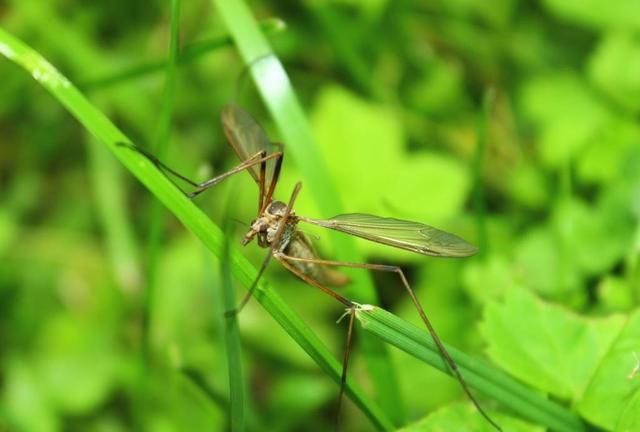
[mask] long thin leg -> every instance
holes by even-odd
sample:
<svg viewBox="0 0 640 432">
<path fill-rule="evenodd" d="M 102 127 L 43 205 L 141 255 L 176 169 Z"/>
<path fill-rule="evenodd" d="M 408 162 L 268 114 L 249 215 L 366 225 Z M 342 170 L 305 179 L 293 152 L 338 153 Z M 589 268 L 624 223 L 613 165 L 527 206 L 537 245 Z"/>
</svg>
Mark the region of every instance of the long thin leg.
<svg viewBox="0 0 640 432">
<path fill-rule="evenodd" d="M 281 254 L 274 254 L 274 257 L 289 271 L 304 281 L 313 286 L 319 289 L 335 299 L 339 301 L 346 306 L 350 308 L 354 306 L 353 302 L 347 299 L 331 289 L 321 284 L 300 271 L 293 266 L 287 261 L 289 258 L 288 256 Z"/>
<path fill-rule="evenodd" d="M 261 158 L 262 152 L 260 152 L 229 171 L 206 181 L 198 185 L 198 188 L 192 193 L 188 194 L 189 198 L 193 198 L 226 178 L 243 170 L 251 167 L 260 163 L 264 163 L 268 160 L 276 158 L 281 158 L 282 154 L 276 152 Z"/>
<path fill-rule="evenodd" d="M 349 267 L 382 271 L 397 273 L 406 289 L 420 316 L 427 328 L 438 349 L 450 368 L 452 372 L 457 378 L 466 394 L 484 418 L 499 431 L 503 430 L 489 416 L 483 409 L 472 394 L 457 365 L 448 352 L 445 347 L 423 309 L 413 290 L 410 286 L 401 268 L 397 266 L 388 265 L 356 263 L 337 261 L 296 257 L 278 253 L 275 257 L 281 262 L 292 261 L 303 262 L 321 265 Z"/>
<path fill-rule="evenodd" d="M 271 181 L 268 189 L 264 198 L 264 206 L 268 205 L 272 197 L 279 178 L 280 173 L 284 155 L 283 149 L 283 145 L 280 143 L 275 143 L 273 144 L 279 148 L 277 152 L 282 155 L 280 158 L 276 159 L 274 169 L 272 175 Z M 260 207 L 260 212 L 264 211 L 264 207 Z"/>
<path fill-rule="evenodd" d="M 259 270 L 258 274 L 249 288 L 247 292 L 244 296 L 241 301 L 235 309 L 231 310 L 225 312 L 225 316 L 229 316 L 239 314 L 244 307 L 248 302 L 252 296 L 262 275 L 266 269 L 269 263 L 272 256 L 271 252 L 268 253 L 262 265 Z"/>
<path fill-rule="evenodd" d="M 265 185 L 266 171 L 266 161 L 262 161 L 260 164 L 259 178 L 258 180 L 259 192 L 259 196 L 258 217 L 260 216 L 263 210 L 264 202 Z M 264 151 L 262 151 L 261 154 L 263 157 L 267 153 Z M 280 160 L 283 158 L 279 158 L 276 160 Z"/>
<path fill-rule="evenodd" d="M 334 430 L 338 431 L 338 425 L 339 415 L 346 385 L 347 372 L 350 355 L 354 322 L 356 308 L 356 304 L 327 287 L 321 284 L 300 271 L 287 262 L 288 256 L 279 253 L 273 255 L 285 268 L 298 277 L 309 284 L 319 289 L 333 298 L 339 301 L 349 308 L 350 318 L 345 350 L 343 358 L 342 370 L 341 374 L 339 394 L 336 408 L 336 412 Z"/>
<path fill-rule="evenodd" d="M 187 183 L 196 188 L 196 190 L 190 193 L 186 192 L 181 188 L 169 177 L 173 184 L 181 190 L 187 197 L 191 198 L 195 197 L 209 188 L 217 184 L 228 177 L 241 171 L 265 162 L 269 160 L 282 157 L 282 153 L 276 152 L 269 155 L 263 156 L 263 152 L 259 152 L 232 169 L 220 175 L 200 183 L 194 181 L 181 174 L 169 167 L 152 154 L 141 148 L 130 143 L 126 143 L 122 142 L 117 145 L 125 146 L 143 155 L 148 159 L 162 171 L 166 174 L 168 173 Z"/>
</svg>

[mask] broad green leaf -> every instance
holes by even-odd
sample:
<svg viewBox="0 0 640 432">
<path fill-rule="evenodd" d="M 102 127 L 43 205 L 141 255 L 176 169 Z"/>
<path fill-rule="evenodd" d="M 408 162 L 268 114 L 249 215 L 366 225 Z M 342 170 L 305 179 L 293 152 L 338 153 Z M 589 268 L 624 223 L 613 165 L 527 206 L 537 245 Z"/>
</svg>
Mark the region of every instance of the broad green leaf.
<svg viewBox="0 0 640 432">
<path fill-rule="evenodd" d="M 575 261 L 569 252 L 569 248 L 560 244 L 558 237 L 551 229 L 545 227 L 532 229 L 524 235 L 516 247 L 514 267 L 515 275 L 519 283 L 547 297 L 560 298 L 565 299 L 574 295 L 578 292 L 583 276 Z"/>
<path fill-rule="evenodd" d="M 52 432 L 60 430 L 60 420 L 56 413 L 55 408 L 42 389 L 40 378 L 32 365 L 24 361 L 24 357 L 17 357 L 3 364 L 5 380 L 3 384 L 2 406 L 2 425 L 14 427 L 18 430 L 45 432 Z"/>
<path fill-rule="evenodd" d="M 624 215 L 626 208 L 620 206 L 613 203 L 608 208 L 603 204 L 594 207 L 575 199 L 557 205 L 551 222 L 560 239 L 559 246 L 565 248 L 564 259 L 574 265 L 578 266 L 584 274 L 591 275 L 600 273 L 609 269 L 622 258 L 630 246 L 630 235 L 632 231 L 632 220 Z M 626 207 L 626 203 L 621 205 Z"/>
<path fill-rule="evenodd" d="M 545 207 L 549 199 L 549 194 L 545 182 L 544 174 L 530 161 L 524 160 L 509 172 L 507 180 L 504 185 L 509 195 L 510 199 L 531 209 L 540 209 Z"/>
<path fill-rule="evenodd" d="M 631 111 L 637 113 L 640 109 L 640 37 L 633 33 L 624 33 L 616 32 L 607 35 L 602 39 L 592 56 L 589 63 L 588 70 L 590 77 L 598 87 L 619 104 Z"/>
<path fill-rule="evenodd" d="M 573 22 L 596 28 L 613 28 L 618 29 L 622 28 L 635 29 L 640 29 L 640 3 L 634 0 L 615 0 L 611 1 L 589 0 L 544 0 L 543 5 L 552 13 L 563 19 Z"/>
<path fill-rule="evenodd" d="M 602 359 L 587 387 L 583 397 L 578 403 L 578 411 L 591 422 L 597 425 L 610 430 L 614 428 L 630 403 L 639 404 L 633 400 L 640 397 L 640 375 L 637 371 L 640 353 L 640 311 L 637 311 L 629 317 L 606 354 Z M 635 414 L 636 419 L 640 420 L 637 410 Z"/>
<path fill-rule="evenodd" d="M 620 277 L 612 276 L 606 276 L 598 285 L 597 290 L 598 296 L 598 300 L 601 309 L 615 311 L 625 311 L 631 309 L 634 304 L 634 293 L 628 281 Z"/>
<path fill-rule="evenodd" d="M 561 307 L 542 302 L 526 291 L 522 290 L 513 290 L 501 304 L 492 304 L 487 307 L 481 330 L 489 344 L 488 355 L 496 363 L 516 377 L 545 392 L 560 398 L 575 401 L 580 400 L 600 363 L 611 347 L 625 323 L 625 318 L 621 315 L 614 315 L 603 318 L 583 318 Z"/>
<path fill-rule="evenodd" d="M 633 397 L 625 406 L 621 416 L 619 418 L 615 428 L 615 432 L 634 432 L 638 424 L 640 424 L 640 392 L 636 391 Z"/>
<path fill-rule="evenodd" d="M 597 133 L 605 126 L 610 115 L 579 77 L 566 73 L 554 74 L 556 75 L 539 76 L 525 84 L 521 96 L 524 111 L 533 121 L 539 132 L 539 145 L 541 157 L 547 165 L 557 167 L 578 154 L 590 141 L 593 135 Z"/>
<path fill-rule="evenodd" d="M 484 260 L 472 260 L 464 267 L 463 278 L 467 291 L 480 304 L 485 302 L 489 299 L 493 299 L 502 298 L 506 292 L 519 285 L 514 269 L 504 255 L 492 254 Z"/>
<path fill-rule="evenodd" d="M 103 326 L 104 322 L 100 320 L 85 321 L 65 314 L 59 314 L 50 320 L 40 338 L 40 347 L 39 354 L 35 361 L 41 391 L 47 395 L 49 399 L 60 411 L 71 414 L 87 412 L 106 400 L 116 383 L 119 359 L 114 346 Z"/>
<path fill-rule="evenodd" d="M 406 427 L 399 429 L 398 432 L 444 432 L 455 431 L 478 432 L 491 432 L 496 430 L 480 416 L 471 404 L 466 404 L 458 403 L 446 406 L 438 410 L 424 418 Z M 521 420 L 494 412 L 488 412 L 500 425 L 504 431 L 515 432 L 543 432 L 545 427 L 535 426 Z"/>
<path fill-rule="evenodd" d="M 461 212 L 470 191 L 470 184 L 469 171 L 459 159 L 431 152 L 417 152 L 405 156 L 401 166 L 387 181 L 378 199 L 382 199 L 392 207 L 383 213 L 396 212 L 401 217 L 423 222 L 429 224 L 441 224 Z"/>
<path fill-rule="evenodd" d="M 391 109 L 362 100 L 355 95 L 340 87 L 328 86 L 323 89 L 317 99 L 311 117 L 311 121 L 315 136 L 333 177 L 339 184 L 339 192 L 348 212 L 359 212 L 380 213 L 381 206 L 380 191 L 401 167 L 402 156 L 404 152 L 404 134 L 398 117 Z"/>
<path fill-rule="evenodd" d="M 640 129 L 637 124 L 626 119 L 615 118 L 611 120 L 607 125 L 591 138 L 591 142 L 578 157 L 577 164 L 577 173 L 582 181 L 605 183 L 620 175 L 619 174 L 635 145 L 637 149 L 637 144 L 640 140 Z"/>
<path fill-rule="evenodd" d="M 463 73 L 462 68 L 458 64 L 435 58 L 431 62 L 427 64 L 426 70 L 422 73 L 420 78 L 409 90 L 408 96 L 411 104 L 420 110 L 430 115 L 439 116 L 447 116 L 459 109 L 467 103 L 463 85 Z"/>
</svg>

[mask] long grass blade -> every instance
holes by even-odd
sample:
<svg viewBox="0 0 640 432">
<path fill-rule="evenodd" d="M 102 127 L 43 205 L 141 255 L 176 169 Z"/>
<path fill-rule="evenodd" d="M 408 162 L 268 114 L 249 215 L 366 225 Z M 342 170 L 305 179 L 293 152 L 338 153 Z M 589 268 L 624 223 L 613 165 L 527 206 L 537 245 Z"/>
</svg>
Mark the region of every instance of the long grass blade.
<svg viewBox="0 0 640 432">
<path fill-rule="evenodd" d="M 546 426 L 555 431 L 566 432 L 584 431 L 585 427 L 577 416 L 494 368 L 479 359 L 470 357 L 454 348 L 446 346 L 447 350 L 458 366 L 469 386 L 498 401 L 524 418 Z M 450 370 L 431 337 L 424 330 L 404 321 L 392 314 L 380 308 L 364 304 L 358 310 L 357 317 L 366 331 L 395 346 L 413 356 L 446 373 L 451 374 Z"/>
<path fill-rule="evenodd" d="M 476 133 L 476 147 L 474 156 L 473 171 L 474 184 L 473 199 L 476 222 L 476 227 L 478 238 L 478 247 L 480 256 L 485 257 L 490 254 L 486 222 L 486 208 L 485 183 L 484 170 L 486 154 L 487 136 L 489 120 L 494 95 L 492 89 L 488 88 L 484 94 L 480 113 L 477 120 Z"/>
<path fill-rule="evenodd" d="M 246 409 L 245 382 L 243 376 L 240 337 L 237 319 L 237 314 L 225 314 L 224 335 L 226 349 L 229 384 L 230 410 L 230 423 L 232 432 L 242 432 L 245 428 L 245 413 Z M 233 311 L 236 307 L 236 299 L 231 270 L 230 246 L 226 235 L 220 260 L 220 288 L 225 311 Z M 225 233 L 229 233 L 231 221 L 227 220 L 224 225 Z"/>
</svg>

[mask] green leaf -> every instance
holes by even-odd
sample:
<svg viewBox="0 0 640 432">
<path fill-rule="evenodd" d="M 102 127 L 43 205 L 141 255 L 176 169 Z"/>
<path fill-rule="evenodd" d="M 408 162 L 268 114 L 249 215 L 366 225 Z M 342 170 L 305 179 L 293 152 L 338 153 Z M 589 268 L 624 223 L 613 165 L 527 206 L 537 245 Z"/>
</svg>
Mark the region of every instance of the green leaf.
<svg viewBox="0 0 640 432">
<path fill-rule="evenodd" d="M 615 428 L 615 432 L 634 432 L 635 429 L 640 422 L 640 392 L 636 391 L 632 399 L 626 404 L 622 413 L 617 423 Z"/>
<path fill-rule="evenodd" d="M 578 77 L 568 73 L 557 74 L 537 77 L 526 84 L 522 90 L 521 99 L 524 111 L 533 121 L 539 130 L 539 146 L 541 156 L 548 166 L 558 167 L 578 154 L 589 143 L 592 136 L 600 131 L 602 127 L 606 126 L 609 118 L 609 113 L 591 93 L 588 88 Z"/>
<path fill-rule="evenodd" d="M 466 101 L 463 84 L 463 72 L 461 66 L 453 62 L 448 62 L 437 57 L 427 64 L 426 70 L 421 74 L 421 78 L 409 89 L 408 97 L 412 105 L 421 111 L 434 116 L 444 116 L 449 115 L 464 106 Z"/>
<path fill-rule="evenodd" d="M 640 37 L 633 33 L 616 32 L 607 35 L 602 39 L 589 61 L 588 72 L 594 83 L 614 100 L 629 110 L 636 113 L 640 110 Z"/>
<path fill-rule="evenodd" d="M 530 161 L 524 159 L 508 173 L 508 177 L 504 185 L 508 191 L 510 199 L 531 209 L 542 209 L 548 204 L 549 198 L 549 192 L 545 182 L 545 178 L 544 173 L 539 170 L 537 166 Z"/>
<path fill-rule="evenodd" d="M 601 205 L 593 207 L 575 199 L 557 205 L 554 213 L 552 223 L 559 238 L 566 248 L 565 254 L 566 258 L 588 275 L 598 274 L 609 269 L 622 258 L 628 249 L 632 230 L 631 221 L 625 219 L 624 215 L 616 214 L 616 209 L 609 211 Z"/>
<path fill-rule="evenodd" d="M 488 352 L 491 359 L 506 370 L 523 381 L 545 392 L 560 398 L 576 401 L 581 399 L 598 366 L 610 348 L 625 322 L 625 318 L 620 315 L 614 315 L 604 318 L 583 318 L 560 307 L 544 303 L 524 290 L 514 290 L 505 297 L 503 304 L 492 304 L 487 307 L 481 327 L 482 332 L 489 343 Z"/>
<path fill-rule="evenodd" d="M 631 309 L 634 304 L 634 294 L 632 289 L 627 280 L 619 277 L 611 276 L 606 276 L 598 285 L 597 289 L 598 297 L 598 302 L 605 311 L 626 311 Z"/>
<path fill-rule="evenodd" d="M 548 297 L 557 298 L 565 298 L 570 297 L 578 292 L 583 275 L 573 259 L 569 255 L 567 249 L 561 246 L 557 235 L 554 231 L 546 227 L 530 229 L 517 244 L 515 255 L 515 268 L 517 279 L 522 285 Z"/>
<path fill-rule="evenodd" d="M 394 211 L 410 219 L 428 221 L 429 224 L 439 224 L 461 213 L 470 191 L 471 182 L 468 169 L 462 161 L 452 157 L 432 152 L 421 151 L 405 156 L 400 167 L 387 182 L 383 197 L 391 206 Z"/>
<path fill-rule="evenodd" d="M 543 5 L 552 13 L 569 21 L 585 25 L 596 28 L 627 29 L 640 29 L 640 4 L 634 0 L 614 0 L 605 2 L 598 0 L 571 0 L 567 1 L 559 0 L 544 0 Z"/>
<path fill-rule="evenodd" d="M 636 123 L 627 119 L 615 118 L 590 139 L 590 143 L 578 157 L 576 169 L 581 180 L 589 182 L 607 183 L 620 175 L 620 173 L 632 150 L 637 147 L 637 143 L 640 142 L 640 129 Z"/>
<path fill-rule="evenodd" d="M 632 414 L 625 412 L 632 404 L 638 406 L 637 400 L 640 396 L 640 376 L 637 371 L 640 353 L 640 311 L 637 311 L 627 319 L 607 353 L 601 360 L 582 398 L 578 403 L 578 411 L 591 422 L 597 425 L 610 430 L 618 427 L 617 425 L 623 415 L 628 416 Z M 634 418 L 640 421 L 639 411 L 635 410 Z M 636 426 L 640 423 L 636 422 Z"/>
<path fill-rule="evenodd" d="M 47 396 L 42 390 L 42 382 L 35 369 L 30 363 L 26 363 L 23 357 L 12 359 L 3 366 L 5 377 L 5 381 L 3 385 L 3 405 L 1 414 L 10 424 L 18 429 L 48 432 L 60 431 L 60 421 L 53 406 Z"/>
<path fill-rule="evenodd" d="M 507 291 L 517 286 L 516 275 L 507 259 L 503 255 L 493 254 L 488 256 L 485 260 L 474 260 L 468 263 L 464 268 L 463 279 L 468 293 L 479 303 L 484 303 L 491 299 L 495 299 L 502 298 Z"/>
<path fill-rule="evenodd" d="M 105 401 L 116 382 L 119 359 L 109 336 L 105 331 L 102 320 L 85 321 L 80 326 L 74 317 L 60 313 L 48 322 L 44 332 L 40 334 L 39 354 L 35 360 L 38 379 L 41 385 L 41 389 L 58 410 L 70 414 L 78 414 L 89 411 Z"/>
<path fill-rule="evenodd" d="M 455 431 L 478 432 L 491 432 L 495 430 L 485 420 L 481 418 L 470 404 L 464 404 L 459 403 L 446 406 L 418 421 L 406 427 L 399 429 L 398 432 L 442 432 Z M 545 428 L 538 426 L 534 426 L 523 421 L 495 412 L 490 412 L 490 415 L 496 419 L 504 431 L 515 432 L 544 432 Z"/>
<path fill-rule="evenodd" d="M 339 182 L 341 201 L 346 203 L 346 212 L 357 212 L 380 213 L 382 205 L 379 193 L 400 168 L 403 156 L 404 135 L 398 117 L 392 110 L 381 105 L 375 105 L 359 98 L 341 87 L 328 86 L 323 88 L 315 103 L 311 118 L 311 123 L 320 148 L 333 178 Z"/>
<path fill-rule="evenodd" d="M 579 431 L 584 429 L 578 417 L 563 408 L 486 363 L 480 359 L 471 357 L 449 346 L 445 347 L 455 362 L 468 385 L 493 398 L 523 417 L 558 431 Z M 370 305 L 361 305 L 357 311 L 357 317 L 365 330 L 406 352 L 446 373 L 452 374 L 450 369 L 427 331 L 406 322 L 384 310 Z"/>
</svg>

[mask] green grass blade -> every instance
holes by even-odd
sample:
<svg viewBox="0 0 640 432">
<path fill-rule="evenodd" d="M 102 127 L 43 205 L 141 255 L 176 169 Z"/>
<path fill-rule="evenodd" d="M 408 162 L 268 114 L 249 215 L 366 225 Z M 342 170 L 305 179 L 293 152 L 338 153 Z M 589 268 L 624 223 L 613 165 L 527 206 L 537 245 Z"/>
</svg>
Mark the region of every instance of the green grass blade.
<svg viewBox="0 0 640 432">
<path fill-rule="evenodd" d="M 308 122 L 287 75 L 278 58 L 274 55 L 268 42 L 245 3 L 241 1 L 215 1 L 216 5 L 234 40 L 244 62 L 248 68 L 264 101 L 277 125 L 286 144 L 287 155 L 291 154 L 303 175 L 304 184 L 312 195 L 323 216 L 332 216 L 343 212 L 336 186 L 332 181 L 329 171 L 315 143 Z M 399 424 L 404 423 L 404 410 L 392 364 L 386 347 L 374 339 L 364 336 L 361 341 L 362 348 L 377 399 L 386 412 Z M 370 275 L 366 272 L 349 273 L 353 281 L 349 290 L 354 301 L 377 304 L 378 297 L 375 292 Z M 361 255 L 357 253 L 353 239 L 348 236 L 331 236 L 339 261 L 364 262 Z"/>
<path fill-rule="evenodd" d="M 169 59 L 160 59 L 133 65 L 101 77 L 88 80 L 80 85 L 83 90 L 90 91 L 107 88 L 111 86 L 116 85 L 135 79 L 160 72 L 166 69 Z M 229 35 L 211 38 L 187 44 L 180 51 L 177 60 L 177 65 L 182 66 L 188 64 L 196 60 L 221 48 L 230 46 L 234 43 Z M 284 30 L 286 27 L 285 23 L 279 18 L 271 18 L 260 21 L 260 27 L 265 33 L 269 34 Z"/>
<path fill-rule="evenodd" d="M 584 431 L 584 426 L 579 417 L 494 368 L 479 359 L 473 358 L 447 345 L 447 350 L 458 366 L 469 386 L 498 401 L 522 417 L 560 432 Z M 360 308 L 357 317 L 366 331 L 440 370 L 451 375 L 449 368 L 429 334 L 424 330 L 404 321 L 383 309 L 367 305 Z"/>
<path fill-rule="evenodd" d="M 221 257 L 223 242 L 223 233 L 204 213 L 181 193 L 147 158 L 119 143 L 131 142 L 107 117 L 93 106 L 80 92 L 45 59 L 17 38 L 0 28 L 0 54 L 21 66 L 48 91 L 92 134 L 113 152 L 126 168 L 166 206 L 183 225 L 191 232 L 217 257 Z M 315 334 L 265 281 L 257 286 L 255 298 L 304 351 L 329 375 L 338 383 L 340 377 L 340 364 Z M 372 401 L 366 396 L 362 389 L 350 380 L 347 385 L 347 395 L 351 398 L 379 429 L 390 430 L 394 427 L 385 413 Z M 235 247 L 231 252 L 232 271 L 235 278 L 247 288 L 256 277 L 257 271 Z"/>
<path fill-rule="evenodd" d="M 243 376 L 242 367 L 240 336 L 237 319 L 237 314 L 225 314 L 224 331 L 224 338 L 226 347 L 228 378 L 229 378 L 230 414 L 231 431 L 236 432 L 245 430 L 245 384 Z M 227 237 L 225 237 L 222 255 L 220 259 L 220 282 L 222 298 L 225 311 L 233 311 L 236 307 L 236 297 L 231 272 L 230 247 Z M 230 220 L 225 220 L 225 234 L 230 231 Z"/>
<path fill-rule="evenodd" d="M 487 132 L 493 99 L 493 90 L 490 88 L 485 91 L 483 98 L 481 110 L 477 121 L 476 132 L 477 136 L 473 167 L 473 177 L 475 187 L 473 193 L 473 199 L 476 223 L 479 253 L 480 257 L 485 257 L 490 254 L 486 222 L 486 205 L 484 168 L 486 155 Z"/>
</svg>

